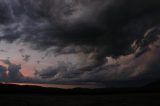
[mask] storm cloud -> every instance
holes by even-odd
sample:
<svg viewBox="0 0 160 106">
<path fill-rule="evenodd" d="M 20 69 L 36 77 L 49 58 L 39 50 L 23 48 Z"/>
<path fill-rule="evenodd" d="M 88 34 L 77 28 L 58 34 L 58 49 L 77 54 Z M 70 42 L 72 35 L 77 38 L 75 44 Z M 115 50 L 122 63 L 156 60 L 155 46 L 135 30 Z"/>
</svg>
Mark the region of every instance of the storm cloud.
<svg viewBox="0 0 160 106">
<path fill-rule="evenodd" d="M 158 54 L 160 45 L 159 41 L 160 31 L 160 1 L 156 0 L 136 0 L 132 1 L 126 0 L 0 0 L 0 40 L 9 44 L 20 44 L 29 45 L 29 49 L 31 49 L 33 53 L 27 53 L 28 51 L 22 48 L 18 50 L 22 59 L 25 64 L 33 64 L 32 58 L 34 58 L 34 63 L 45 66 L 38 69 L 36 64 L 34 67 L 36 71 L 34 75 L 36 81 L 52 83 L 62 82 L 73 83 L 101 83 L 105 84 L 109 81 L 134 80 L 149 80 L 158 79 L 159 62 L 159 58 Z M 14 80 L 14 78 L 24 77 L 20 71 L 21 67 L 12 63 L 4 63 L 9 65 L 9 77 Z M 35 57 L 36 53 L 39 53 L 43 56 Z M 48 65 L 44 65 L 43 61 L 47 61 Z M 52 61 L 48 59 L 54 57 Z"/>
<path fill-rule="evenodd" d="M 9 66 L 7 67 L 1 66 L 1 75 L 2 75 L 4 76 L 0 78 L 4 78 L 6 82 L 7 81 L 11 82 L 14 81 L 21 82 L 23 80 L 23 76 L 21 72 L 20 73 L 21 65 L 19 65 L 12 63 L 8 60 L 0 60 L 5 64 Z"/>
</svg>

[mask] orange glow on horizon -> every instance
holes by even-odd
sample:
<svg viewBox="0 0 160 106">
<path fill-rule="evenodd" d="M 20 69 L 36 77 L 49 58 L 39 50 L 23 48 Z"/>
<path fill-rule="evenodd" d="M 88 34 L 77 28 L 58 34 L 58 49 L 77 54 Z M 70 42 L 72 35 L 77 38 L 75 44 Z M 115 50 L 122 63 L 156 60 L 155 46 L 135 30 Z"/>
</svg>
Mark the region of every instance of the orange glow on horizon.
<svg viewBox="0 0 160 106">
<path fill-rule="evenodd" d="M 30 69 L 25 67 L 24 69 L 24 66 L 21 70 L 22 75 L 26 77 L 29 77 L 33 75 L 33 72 L 30 71 Z"/>
<path fill-rule="evenodd" d="M 7 68 L 8 66 L 8 65 L 4 63 L 1 61 L 0 60 L 0 65 L 1 65 Z"/>
<path fill-rule="evenodd" d="M 59 84 L 43 84 L 29 83 L 21 83 L 7 82 L 0 82 L 3 84 L 12 84 L 22 86 L 36 86 L 48 88 L 56 88 L 67 89 L 80 88 L 91 88 L 89 89 L 98 88 L 102 88 L 104 87 L 99 87 L 95 85 L 73 85 Z"/>
<path fill-rule="evenodd" d="M 21 66 L 20 72 L 21 72 L 23 76 L 30 77 L 28 76 L 33 76 L 34 73 L 32 72 L 30 67 L 28 66 L 23 66 L 22 68 Z M 6 64 L 1 61 L 0 60 L 0 65 L 4 66 L 4 67 L 8 68 L 8 64 Z M 13 60 L 15 61 L 10 61 L 12 62 L 13 62 L 13 63 L 18 65 L 20 62 Z"/>
</svg>

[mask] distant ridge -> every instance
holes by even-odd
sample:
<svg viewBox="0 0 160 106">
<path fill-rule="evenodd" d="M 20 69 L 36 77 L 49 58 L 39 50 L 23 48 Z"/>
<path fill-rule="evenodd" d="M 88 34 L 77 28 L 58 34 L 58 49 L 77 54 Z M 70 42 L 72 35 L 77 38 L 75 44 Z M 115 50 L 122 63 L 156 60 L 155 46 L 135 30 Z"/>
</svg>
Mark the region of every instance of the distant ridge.
<svg viewBox="0 0 160 106">
<path fill-rule="evenodd" d="M 152 89 L 150 88 L 155 89 L 160 89 L 160 80 L 156 81 L 150 83 L 145 86 L 147 88 L 149 88 Z"/>
<path fill-rule="evenodd" d="M 83 88 L 65 89 L 55 88 L 49 88 L 37 86 L 21 85 L 12 84 L 8 84 L 0 83 L 0 94 L 38 94 L 55 95 L 100 95 L 113 94 L 130 93 L 134 93 L 153 92 L 160 92 L 160 81 L 155 81 L 157 82 L 153 82 L 143 87 L 135 87 L 115 88 L 99 88 L 95 89 Z"/>
</svg>

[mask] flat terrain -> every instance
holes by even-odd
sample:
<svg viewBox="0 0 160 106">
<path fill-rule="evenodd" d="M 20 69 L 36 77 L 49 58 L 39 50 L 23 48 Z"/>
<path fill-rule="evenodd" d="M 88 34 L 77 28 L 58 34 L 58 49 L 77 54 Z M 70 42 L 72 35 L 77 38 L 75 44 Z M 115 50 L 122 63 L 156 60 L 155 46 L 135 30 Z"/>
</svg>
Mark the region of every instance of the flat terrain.
<svg viewBox="0 0 160 106">
<path fill-rule="evenodd" d="M 132 93 L 128 94 L 117 94 L 99 95 L 44 95 L 32 94 L 34 95 L 26 94 L 0 94 L 0 106 L 6 106 L 10 105 L 19 106 L 160 106 L 160 93 Z"/>
</svg>

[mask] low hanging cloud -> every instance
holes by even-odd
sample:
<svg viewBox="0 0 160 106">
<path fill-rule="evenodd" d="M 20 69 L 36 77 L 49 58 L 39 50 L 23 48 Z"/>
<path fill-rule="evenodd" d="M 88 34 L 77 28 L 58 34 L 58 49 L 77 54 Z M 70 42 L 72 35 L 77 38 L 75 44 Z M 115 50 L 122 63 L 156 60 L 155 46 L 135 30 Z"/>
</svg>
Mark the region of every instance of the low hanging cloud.
<svg viewBox="0 0 160 106">
<path fill-rule="evenodd" d="M 82 66 L 75 65 L 62 63 L 57 67 L 50 67 L 46 69 L 42 70 L 38 73 L 36 73 L 36 76 L 40 76 L 38 77 L 46 80 L 51 83 L 53 82 L 74 83 L 91 83 L 104 84 L 110 83 L 114 81 L 142 81 L 151 81 L 159 78 L 159 70 L 159 59 L 160 47 L 159 49 L 160 41 L 160 36 L 159 29 L 157 26 L 154 30 L 154 27 L 152 30 L 148 30 L 147 33 L 142 41 L 141 46 L 137 46 L 139 47 L 135 50 L 135 52 L 128 55 L 121 56 L 115 59 L 116 58 L 111 57 L 107 57 L 105 58 L 109 61 L 103 63 L 96 66 L 94 65 L 82 67 Z M 145 48 L 148 48 L 148 50 L 144 51 Z M 156 38 L 156 40 L 152 39 Z M 133 45 L 134 47 L 137 45 Z"/>
<path fill-rule="evenodd" d="M 8 68 L 7 68 L 3 66 L 1 66 L 1 71 L 3 71 L 4 77 L 4 79 L 7 79 L 4 81 L 9 81 L 10 82 L 14 81 L 19 82 L 23 81 L 23 76 L 21 72 L 20 73 L 21 65 L 19 65 L 12 63 L 8 60 L 1 60 L 4 64 L 8 65 Z"/>
<path fill-rule="evenodd" d="M 7 70 L 6 67 L 2 66 L 0 66 L 0 78 L 1 80 L 5 80 L 7 75 L 7 72 L 6 74 Z"/>
</svg>

